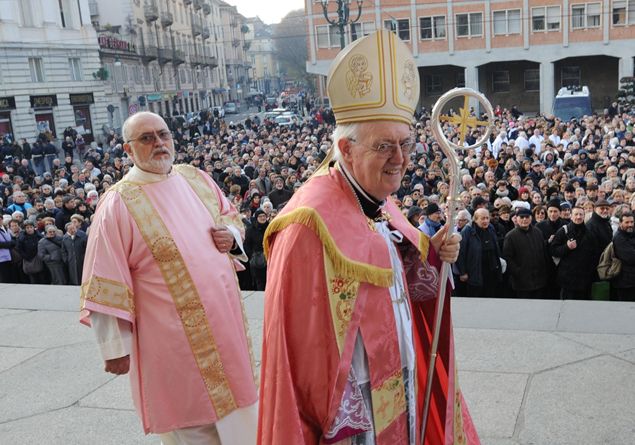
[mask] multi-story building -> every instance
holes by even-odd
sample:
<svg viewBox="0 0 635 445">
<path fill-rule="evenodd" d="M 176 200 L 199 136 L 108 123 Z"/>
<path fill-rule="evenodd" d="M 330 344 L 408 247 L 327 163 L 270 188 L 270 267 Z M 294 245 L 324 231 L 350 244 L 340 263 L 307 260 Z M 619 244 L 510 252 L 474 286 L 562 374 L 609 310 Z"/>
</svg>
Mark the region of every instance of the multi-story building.
<svg viewBox="0 0 635 445">
<path fill-rule="evenodd" d="M 100 65 L 96 34 L 90 21 L 88 0 L 4 0 L 0 8 L 0 136 L 10 135 L 14 139 L 25 138 L 32 142 L 39 133 L 47 133 L 50 137 L 59 138 L 68 126 L 83 134 L 86 141 L 92 142 L 108 119 L 103 84 L 92 76 L 99 70 Z"/>
<path fill-rule="evenodd" d="M 588 85 L 591 91 L 594 109 L 607 107 L 618 89 L 619 78 L 634 75 L 635 39 L 635 0 L 518 0 L 447 2 L 424 0 L 364 0 L 360 20 L 346 28 L 344 41 L 349 42 L 380 27 L 392 29 L 410 46 L 418 65 L 421 84 L 421 105 L 429 108 L 442 93 L 456 86 L 465 86 L 482 91 L 492 103 L 507 106 L 517 105 L 521 111 L 551 113 L 554 95 L 561 86 Z M 309 38 L 307 72 L 327 76 L 330 64 L 340 48 L 339 29 L 328 25 L 323 14 L 321 0 L 305 0 Z M 335 1 L 329 1 L 329 17 L 337 18 Z M 357 9 L 352 1 L 351 9 Z"/>
<path fill-rule="evenodd" d="M 118 128 L 127 116 L 139 110 L 145 109 L 166 115 L 183 114 L 220 104 L 227 98 L 223 68 L 219 66 L 222 43 L 219 37 L 220 5 L 218 0 L 91 0 L 91 17 L 99 33 L 100 53 L 112 125 Z"/>
<path fill-rule="evenodd" d="M 247 49 L 246 54 L 246 58 L 249 62 L 251 66 L 251 90 L 268 95 L 280 91 L 280 71 L 272 35 L 273 34 L 272 27 L 263 23 L 258 17 L 247 19 L 246 24 L 250 30 L 245 36 Z"/>
<path fill-rule="evenodd" d="M 249 73 L 250 63 L 245 57 L 245 34 L 249 32 L 245 17 L 238 13 L 236 8 L 220 0 L 221 30 L 221 38 L 224 48 L 224 60 L 227 84 L 230 100 L 242 100 L 249 92 Z"/>
</svg>

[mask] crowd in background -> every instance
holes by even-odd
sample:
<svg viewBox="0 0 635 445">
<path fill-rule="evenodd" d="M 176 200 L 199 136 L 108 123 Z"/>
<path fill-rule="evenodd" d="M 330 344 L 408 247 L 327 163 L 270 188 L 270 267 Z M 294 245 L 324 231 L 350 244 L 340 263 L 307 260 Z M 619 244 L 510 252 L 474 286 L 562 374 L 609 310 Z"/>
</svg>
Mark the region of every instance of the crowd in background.
<svg viewBox="0 0 635 445">
<path fill-rule="evenodd" d="M 478 149 L 461 151 L 460 200 L 464 210 L 459 213 L 457 228 L 463 236 L 461 255 L 453 268 L 457 295 L 538 298 L 591 298 L 599 278 L 595 269 L 603 251 L 616 236 L 615 255 L 623 261 L 620 275 L 611 281 L 610 298 L 627 299 L 635 292 L 635 242 L 632 225 L 632 213 L 635 209 L 635 142 L 633 138 L 635 111 L 612 105 L 604 113 L 566 122 L 548 116 L 526 117 L 515 107 L 509 110 L 496 107 L 495 126 L 489 142 Z M 88 145 L 69 127 L 59 148 L 43 136 L 33 143 L 5 139 L 0 149 L 0 211 L 4 218 L 0 234 L 0 280 L 4 282 L 81 284 L 81 270 L 91 218 L 100 197 L 132 167 L 123 150 L 123 138 L 112 130 L 102 143 Z M 209 173 L 243 215 L 246 228 L 245 250 L 250 257 L 262 257 L 262 237 L 270 220 L 319 166 L 330 147 L 334 121 L 332 111 L 309 106 L 303 123 L 281 126 L 257 114 L 236 125 L 212 112 L 203 112 L 195 123 L 165 117 L 174 135 L 177 163 L 188 163 Z M 394 197 L 408 219 L 431 236 L 443 225 L 449 189 L 447 162 L 432 134 L 428 112 L 419 112 L 414 130 L 417 141 L 401 185 Z M 266 282 L 266 261 L 251 261 L 239 276 L 242 289 L 264 289 Z M 446 123 L 444 128 L 448 139 L 458 142 L 457 130 Z M 467 134 L 466 145 L 478 140 L 480 128 Z"/>
</svg>

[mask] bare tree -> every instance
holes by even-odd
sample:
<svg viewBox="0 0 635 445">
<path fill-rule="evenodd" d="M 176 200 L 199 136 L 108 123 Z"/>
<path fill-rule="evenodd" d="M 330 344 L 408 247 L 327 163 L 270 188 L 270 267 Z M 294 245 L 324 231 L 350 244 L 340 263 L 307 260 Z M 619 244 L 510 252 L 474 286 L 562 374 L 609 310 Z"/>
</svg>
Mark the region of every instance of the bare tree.
<svg viewBox="0 0 635 445">
<path fill-rule="evenodd" d="M 287 74 L 287 78 L 308 82 L 309 76 L 306 71 L 307 51 L 307 32 L 305 11 L 302 9 L 289 12 L 275 27 L 273 38 L 281 71 Z"/>
</svg>

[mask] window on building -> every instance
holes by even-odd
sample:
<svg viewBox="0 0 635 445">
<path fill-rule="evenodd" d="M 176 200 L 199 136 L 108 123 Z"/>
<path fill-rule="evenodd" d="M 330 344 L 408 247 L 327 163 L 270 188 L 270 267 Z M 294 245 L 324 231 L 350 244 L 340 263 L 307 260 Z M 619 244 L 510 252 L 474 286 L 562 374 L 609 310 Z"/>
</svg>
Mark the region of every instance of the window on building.
<svg viewBox="0 0 635 445">
<path fill-rule="evenodd" d="M 152 82 L 150 71 L 150 69 L 148 65 L 147 65 L 145 66 L 144 67 L 144 83 L 147 84 L 151 84 Z"/>
<path fill-rule="evenodd" d="M 340 35 L 338 27 L 334 26 L 329 26 L 329 31 L 330 47 L 339 47 L 340 45 Z"/>
<path fill-rule="evenodd" d="M 352 24 L 351 25 L 351 40 L 354 41 L 373 32 L 375 29 L 374 22 L 357 22 Z"/>
<path fill-rule="evenodd" d="M 560 29 L 561 16 L 560 11 L 560 6 L 548 6 L 546 7 L 540 7 L 532 8 L 532 31 L 536 32 L 545 31 L 559 31 Z"/>
<path fill-rule="evenodd" d="M 82 73 L 80 59 L 78 58 L 69 58 L 69 65 L 71 77 L 71 80 L 76 81 L 81 81 L 82 79 Z"/>
<path fill-rule="evenodd" d="M 581 71 L 579 66 L 566 66 L 561 68 L 561 87 L 576 86 L 580 86 L 581 82 Z"/>
<path fill-rule="evenodd" d="M 510 78 L 509 71 L 505 70 L 498 71 L 494 71 L 492 74 L 492 89 L 494 93 L 509 92 L 510 88 Z"/>
<path fill-rule="evenodd" d="M 420 40 L 441 39 L 445 39 L 446 35 L 445 16 L 432 16 L 430 17 L 419 17 Z"/>
<path fill-rule="evenodd" d="M 408 41 L 410 40 L 410 19 L 397 19 L 395 20 L 384 20 L 384 28 L 394 32 L 399 36 L 401 40 Z"/>
<path fill-rule="evenodd" d="M 482 36 L 483 32 L 483 26 L 482 13 L 471 13 L 467 14 L 456 14 L 456 31 L 457 37 L 475 37 Z"/>
<path fill-rule="evenodd" d="M 140 66 L 136 65 L 134 67 L 134 79 L 136 84 L 142 84 L 142 75 Z"/>
<path fill-rule="evenodd" d="M 520 9 L 515 9 L 511 10 L 493 11 L 493 33 L 496 35 L 501 35 L 520 34 L 521 30 L 521 16 Z"/>
<path fill-rule="evenodd" d="M 329 25 L 320 25 L 316 27 L 317 48 L 330 48 L 329 37 Z"/>
<path fill-rule="evenodd" d="M 635 0 L 614 0 L 612 8 L 612 21 L 613 25 L 630 25 L 635 24 Z"/>
<path fill-rule="evenodd" d="M 31 82 L 44 82 L 44 76 L 43 63 L 42 58 L 29 58 L 29 63 L 31 78 Z"/>
<path fill-rule="evenodd" d="M 577 29 L 594 28 L 600 26 L 601 3 L 589 3 L 587 4 L 580 4 L 572 5 L 571 12 L 571 23 L 572 29 Z"/>
<path fill-rule="evenodd" d="M 527 69 L 524 73 L 524 87 L 525 91 L 540 91 L 540 76 L 539 69 Z"/>
<path fill-rule="evenodd" d="M 424 75 L 424 82 L 426 95 L 439 95 L 443 93 L 442 77 L 439 75 Z"/>
</svg>

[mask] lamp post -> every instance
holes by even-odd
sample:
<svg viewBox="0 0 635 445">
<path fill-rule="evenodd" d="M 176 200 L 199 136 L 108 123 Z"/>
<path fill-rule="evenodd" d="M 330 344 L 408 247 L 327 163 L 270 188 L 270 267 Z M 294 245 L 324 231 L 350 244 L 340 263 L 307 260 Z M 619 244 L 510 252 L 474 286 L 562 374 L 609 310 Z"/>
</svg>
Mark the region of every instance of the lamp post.
<svg viewBox="0 0 635 445">
<path fill-rule="evenodd" d="M 340 46 L 342 50 L 345 46 L 345 28 L 347 25 L 356 23 L 359 19 L 361 15 L 363 0 L 356 0 L 358 9 L 356 18 L 351 20 L 350 17 L 350 6 L 353 0 L 335 0 L 337 7 L 337 20 L 333 20 L 328 17 L 328 8 L 329 0 L 321 0 L 323 14 L 328 23 L 339 28 L 340 40 Z"/>
</svg>

